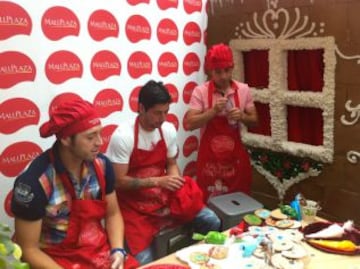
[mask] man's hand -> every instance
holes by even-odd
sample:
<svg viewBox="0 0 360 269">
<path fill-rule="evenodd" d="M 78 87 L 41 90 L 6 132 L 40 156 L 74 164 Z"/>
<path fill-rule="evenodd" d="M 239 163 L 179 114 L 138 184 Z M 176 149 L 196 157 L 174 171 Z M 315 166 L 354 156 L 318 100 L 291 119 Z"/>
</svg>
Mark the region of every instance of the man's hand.
<svg viewBox="0 0 360 269">
<path fill-rule="evenodd" d="M 111 265 L 111 269 L 123 269 L 124 262 L 125 258 L 123 254 L 122 253 L 117 251 L 118 252 L 114 252 L 111 256 L 111 260 L 112 264 Z"/>
<path fill-rule="evenodd" d="M 167 189 L 171 191 L 175 191 L 181 188 L 185 182 L 185 179 L 180 176 L 175 176 L 167 175 L 169 176 L 165 176 L 156 178 L 156 185 L 162 188 Z"/>
<path fill-rule="evenodd" d="M 241 112 L 241 110 L 237 108 L 232 108 L 232 109 L 228 111 L 227 116 L 229 121 L 238 121 L 242 123 L 248 127 L 255 127 L 258 121 L 257 113 L 255 107 L 253 107 Z"/>
<path fill-rule="evenodd" d="M 215 104 L 213 108 L 216 112 L 217 113 L 221 112 L 224 109 L 228 99 L 224 97 L 220 97 L 222 98 L 217 99 Z"/>
<path fill-rule="evenodd" d="M 241 121 L 243 116 L 243 113 L 240 109 L 236 108 L 232 108 L 229 112 L 228 110 L 227 117 L 229 121 Z"/>
</svg>

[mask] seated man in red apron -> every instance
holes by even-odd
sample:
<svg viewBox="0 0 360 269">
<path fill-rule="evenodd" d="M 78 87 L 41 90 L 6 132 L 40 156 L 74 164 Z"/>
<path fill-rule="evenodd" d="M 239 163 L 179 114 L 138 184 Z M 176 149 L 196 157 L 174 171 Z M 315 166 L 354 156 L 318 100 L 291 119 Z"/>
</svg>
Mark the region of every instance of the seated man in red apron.
<svg viewBox="0 0 360 269">
<path fill-rule="evenodd" d="M 210 48 L 206 56 L 205 65 L 211 79 L 203 84 L 194 88 L 190 101 L 190 108 L 186 115 L 186 125 L 191 131 L 200 127 L 200 143 L 197 162 L 197 181 L 204 194 L 205 203 L 210 197 L 228 193 L 240 191 L 249 194 L 252 180 L 252 173 L 249 156 L 241 141 L 240 130 L 241 123 L 250 126 L 254 125 L 258 122 L 256 109 L 248 85 L 232 79 L 232 73 L 234 65 L 231 48 L 223 44 L 217 44 Z"/>
<path fill-rule="evenodd" d="M 204 206 L 202 199 L 202 193 L 193 179 L 181 176 L 176 161 L 177 153 L 176 130 L 174 125 L 165 121 L 168 113 L 171 97 L 166 88 L 161 82 L 156 82 L 151 80 L 144 85 L 139 92 L 138 107 L 139 114 L 134 121 L 120 123 L 118 128 L 112 135 L 106 154 L 113 164 L 115 173 L 118 199 L 125 224 L 125 241 L 130 251 L 142 265 L 153 260 L 151 243 L 156 234 L 162 229 L 187 222 L 191 222 L 195 231 L 206 234 L 210 230 L 217 231 L 220 227 L 220 220 L 213 211 Z"/>
<path fill-rule="evenodd" d="M 56 110 L 50 114 L 50 120 L 42 125 L 40 129 L 40 137 L 48 137 L 55 134 L 57 139 L 52 147 L 35 158 L 27 169 L 15 180 L 11 205 L 12 211 L 15 216 L 15 234 L 17 243 L 21 246 L 23 253 L 23 260 L 29 263 L 31 268 L 102 269 L 123 269 L 126 253 L 123 247 L 124 226 L 122 216 L 119 209 L 114 188 L 114 173 L 110 161 L 103 155 L 98 152 L 102 144 L 101 131 L 101 123 L 92 104 L 81 99 L 77 99 L 60 104 Z M 105 226 L 101 223 L 103 219 Z"/>
</svg>

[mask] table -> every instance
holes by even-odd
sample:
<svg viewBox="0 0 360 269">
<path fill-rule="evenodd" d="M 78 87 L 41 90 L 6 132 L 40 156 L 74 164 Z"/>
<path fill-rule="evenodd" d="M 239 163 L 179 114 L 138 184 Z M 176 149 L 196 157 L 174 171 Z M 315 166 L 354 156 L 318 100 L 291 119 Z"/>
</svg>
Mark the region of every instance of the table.
<svg viewBox="0 0 360 269">
<path fill-rule="evenodd" d="M 310 256 L 310 261 L 306 268 L 307 269 L 360 269 L 360 255 L 352 256 L 341 255 L 326 253 L 318 250 L 305 243 L 304 245 Z M 152 265 L 169 264 L 186 265 L 186 264 L 177 259 L 174 253 L 169 255 L 141 267 L 139 268 L 145 268 L 148 266 Z M 325 220 L 319 218 L 316 220 Z M 307 225 L 304 222 L 303 225 Z"/>
<path fill-rule="evenodd" d="M 360 269 L 360 256 L 349 256 L 330 254 L 325 253 L 317 250 L 307 245 L 307 249 L 310 255 L 311 259 L 306 269 Z M 144 268 L 151 265 L 167 264 L 171 264 L 186 265 L 177 259 L 173 253 L 169 255 L 164 257 L 140 268 Z"/>
</svg>

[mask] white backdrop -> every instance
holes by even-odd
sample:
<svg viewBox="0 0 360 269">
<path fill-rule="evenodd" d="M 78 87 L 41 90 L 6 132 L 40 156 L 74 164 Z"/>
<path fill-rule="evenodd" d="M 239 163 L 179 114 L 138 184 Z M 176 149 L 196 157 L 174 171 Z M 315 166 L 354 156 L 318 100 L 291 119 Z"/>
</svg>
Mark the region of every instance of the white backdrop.
<svg viewBox="0 0 360 269">
<path fill-rule="evenodd" d="M 183 120 L 193 87 L 206 79 L 203 69 L 207 21 L 206 0 L 114 0 L 100 1 L 40 0 L 34 1 L 19 0 L 15 1 L 0 1 L 0 172 L 1 204 L 0 221 L 13 226 L 9 203 L 14 179 L 29 163 L 35 157 L 53 144 L 54 138 L 40 139 L 38 128 L 48 117 L 48 111 L 55 108 L 58 103 L 70 98 L 80 96 L 94 104 L 101 114 L 104 128 L 104 151 L 115 127 L 125 120 L 136 116 L 136 103 L 139 88 L 150 79 L 164 82 L 169 88 L 174 101 L 171 107 L 168 120 L 174 123 L 178 130 L 178 144 L 180 149 L 179 164 L 184 174 L 194 175 L 194 162 L 198 145 L 198 132 L 188 132 L 183 125 Z"/>
</svg>

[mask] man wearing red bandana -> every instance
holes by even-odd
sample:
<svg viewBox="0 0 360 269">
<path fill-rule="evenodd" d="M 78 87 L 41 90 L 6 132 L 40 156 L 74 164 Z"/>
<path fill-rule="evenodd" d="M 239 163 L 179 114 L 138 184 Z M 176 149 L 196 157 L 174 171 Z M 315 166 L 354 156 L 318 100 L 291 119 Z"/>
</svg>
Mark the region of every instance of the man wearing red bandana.
<svg viewBox="0 0 360 269">
<path fill-rule="evenodd" d="M 186 125 L 191 131 L 200 127 L 200 143 L 197 162 L 197 181 L 204 194 L 205 203 L 210 197 L 227 193 L 240 191 L 249 194 L 252 180 L 252 173 L 248 154 L 241 141 L 240 129 L 242 124 L 249 126 L 257 124 L 257 112 L 248 85 L 231 79 L 234 65 L 232 52 L 229 46 L 222 44 L 216 44 L 208 50 L 205 60 L 205 69 L 209 72 L 210 80 L 201 85 L 197 86 L 193 91 L 190 102 L 190 108 L 186 115 Z"/>
<path fill-rule="evenodd" d="M 191 223 L 195 231 L 206 235 L 208 231 L 218 230 L 220 226 L 220 221 L 216 214 L 203 204 L 202 193 L 194 180 L 189 177 L 182 177 L 176 162 L 177 152 L 176 130 L 174 125 L 166 120 L 171 101 L 171 97 L 163 83 L 150 80 L 139 91 L 138 108 L 139 113 L 135 120 L 120 123 L 118 128 L 112 135 L 106 154 L 112 162 L 115 170 L 118 198 L 125 224 L 125 239 L 129 250 L 141 264 L 145 264 L 153 260 L 154 254 L 151 245 L 153 239 L 161 229 L 185 223 Z"/>
<path fill-rule="evenodd" d="M 41 138 L 56 135 L 56 141 L 52 147 L 34 159 L 28 168 L 15 180 L 11 205 L 12 211 L 15 216 L 15 237 L 23 252 L 23 260 L 29 263 L 31 268 L 98 269 L 122 269 L 127 254 L 123 247 L 124 235 L 124 227 L 122 215 L 119 209 L 114 188 L 114 173 L 110 161 L 103 155 L 98 152 L 102 144 L 101 131 L 101 122 L 92 104 L 82 99 L 76 99 L 62 103 L 50 113 L 50 119 L 41 126 L 40 131 Z"/>
</svg>

